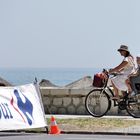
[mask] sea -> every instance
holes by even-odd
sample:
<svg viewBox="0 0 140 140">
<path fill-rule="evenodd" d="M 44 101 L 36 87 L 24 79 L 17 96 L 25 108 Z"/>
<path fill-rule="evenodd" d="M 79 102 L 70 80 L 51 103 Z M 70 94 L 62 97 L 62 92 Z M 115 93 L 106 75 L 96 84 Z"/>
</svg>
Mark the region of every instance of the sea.
<svg viewBox="0 0 140 140">
<path fill-rule="evenodd" d="M 1 68 L 0 71 L 0 77 L 4 79 L 13 85 L 22 85 L 31 83 L 35 81 L 35 77 L 39 83 L 42 79 L 44 79 L 48 80 L 52 83 L 58 86 L 64 86 L 78 80 L 78 79 L 82 78 L 86 76 L 91 76 L 92 78 L 94 74 L 102 71 L 102 69 L 100 68 Z"/>
</svg>

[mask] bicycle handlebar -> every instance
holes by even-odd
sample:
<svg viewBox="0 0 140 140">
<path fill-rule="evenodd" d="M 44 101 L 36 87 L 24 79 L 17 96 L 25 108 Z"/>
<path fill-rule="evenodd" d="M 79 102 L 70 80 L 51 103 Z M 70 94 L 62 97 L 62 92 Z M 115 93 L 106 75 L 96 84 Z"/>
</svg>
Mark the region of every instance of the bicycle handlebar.
<svg viewBox="0 0 140 140">
<path fill-rule="evenodd" d="M 103 71 L 101 71 L 109 77 L 110 75 L 114 76 L 121 75 L 121 73 L 115 72 L 109 74 L 107 69 L 103 69 Z"/>
</svg>

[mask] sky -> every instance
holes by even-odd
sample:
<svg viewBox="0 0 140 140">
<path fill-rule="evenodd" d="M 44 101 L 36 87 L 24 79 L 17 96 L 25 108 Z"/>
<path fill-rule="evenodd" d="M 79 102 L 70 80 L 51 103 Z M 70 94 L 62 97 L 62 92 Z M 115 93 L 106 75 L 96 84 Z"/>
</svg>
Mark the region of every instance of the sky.
<svg viewBox="0 0 140 140">
<path fill-rule="evenodd" d="M 131 52 L 134 56 L 140 53 L 140 0 L 0 0 L 0 68 L 15 68 L 19 67 L 30 68 L 34 67 L 39 68 L 90 68 L 94 67 L 103 68 L 107 67 L 111 68 L 119 64 L 123 59 L 117 51 L 121 44 L 128 45 Z"/>
</svg>

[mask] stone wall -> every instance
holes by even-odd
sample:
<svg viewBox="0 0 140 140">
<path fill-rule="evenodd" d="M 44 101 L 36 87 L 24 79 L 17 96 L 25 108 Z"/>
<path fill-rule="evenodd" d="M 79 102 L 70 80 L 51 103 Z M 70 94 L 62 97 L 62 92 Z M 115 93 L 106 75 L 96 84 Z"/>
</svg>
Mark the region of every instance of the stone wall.
<svg viewBox="0 0 140 140">
<path fill-rule="evenodd" d="M 80 115 L 84 115 L 88 114 L 85 108 L 85 97 L 87 94 L 92 88 L 85 88 L 81 89 L 77 88 L 71 89 L 67 88 L 49 87 L 40 87 L 40 89 L 43 101 L 45 112 L 47 114 L 69 114 Z M 118 111 L 118 107 L 113 107 L 113 105 L 108 113 L 108 115 L 118 115 L 119 109 Z"/>
</svg>

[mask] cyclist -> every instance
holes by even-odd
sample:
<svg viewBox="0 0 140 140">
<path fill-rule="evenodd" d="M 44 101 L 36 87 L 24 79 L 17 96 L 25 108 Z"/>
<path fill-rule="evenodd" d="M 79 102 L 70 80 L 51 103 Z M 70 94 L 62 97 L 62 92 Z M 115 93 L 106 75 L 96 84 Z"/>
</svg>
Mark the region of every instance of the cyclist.
<svg viewBox="0 0 140 140">
<path fill-rule="evenodd" d="M 135 74 L 132 74 L 132 76 L 136 76 L 140 74 L 140 54 L 136 56 L 137 67 L 136 72 Z M 130 76 L 131 76 L 131 75 L 130 74 Z"/>
<path fill-rule="evenodd" d="M 128 48 L 129 47 L 125 45 L 121 45 L 119 49 L 118 48 L 118 52 L 120 52 L 121 56 L 125 57 L 124 58 L 122 62 L 117 66 L 114 68 L 109 70 L 109 74 L 114 73 L 118 73 L 117 76 L 116 76 L 112 78 L 111 77 L 111 82 L 114 89 L 115 96 L 111 99 L 114 99 L 119 100 L 120 98 L 119 94 L 119 90 L 123 92 L 121 93 L 125 93 L 126 91 L 129 92 L 128 89 L 129 91 L 129 86 L 128 86 L 126 81 L 128 78 L 128 76 L 134 72 L 135 72 L 136 68 L 136 67 L 133 56 L 131 54 Z"/>
<path fill-rule="evenodd" d="M 135 87 L 134 86 L 133 80 L 134 81 L 136 81 L 140 79 L 139 77 L 140 75 L 140 53 L 138 56 L 137 54 L 136 60 L 137 64 L 137 68 L 135 73 L 130 75 L 128 80 L 126 82 L 129 86 L 131 94 L 132 95 L 136 95 L 134 94 L 136 93 L 132 91 L 131 86 Z M 134 90 L 135 91 L 135 88 Z"/>
<path fill-rule="evenodd" d="M 138 73 L 140 69 L 140 53 L 139 55 L 137 55 L 136 59 L 138 66 L 138 70 L 137 68 L 138 72 L 137 70 Z"/>
</svg>

